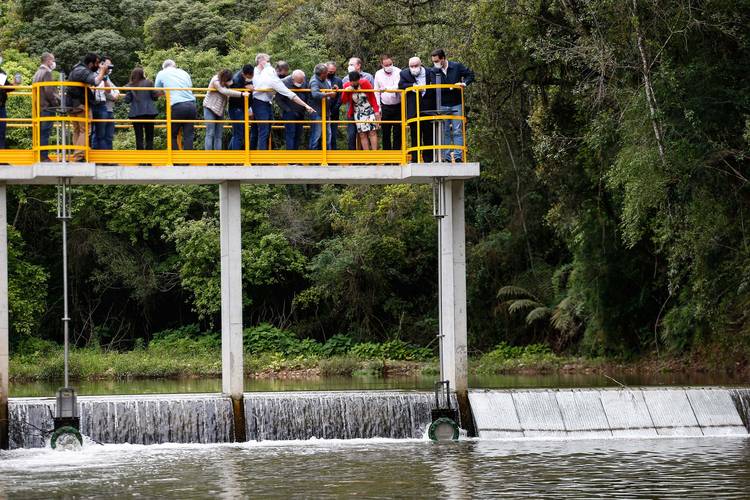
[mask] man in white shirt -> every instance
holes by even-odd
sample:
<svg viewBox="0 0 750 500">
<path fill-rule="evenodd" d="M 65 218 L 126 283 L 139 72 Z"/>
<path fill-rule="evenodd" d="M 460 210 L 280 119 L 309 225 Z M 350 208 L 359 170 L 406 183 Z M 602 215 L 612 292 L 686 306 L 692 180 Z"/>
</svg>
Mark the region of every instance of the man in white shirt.
<svg viewBox="0 0 750 500">
<path fill-rule="evenodd" d="M 381 110 L 381 119 L 385 122 L 394 121 L 399 123 L 382 123 L 383 139 L 383 150 L 400 150 L 402 138 L 401 113 L 401 95 L 397 92 L 376 92 L 376 98 Z M 375 90 L 398 90 L 400 78 L 400 69 L 394 66 L 391 56 L 387 55 L 381 56 L 381 69 L 377 71 L 374 77 L 374 86 Z"/>
<path fill-rule="evenodd" d="M 254 87 L 252 108 L 255 120 L 262 123 L 257 123 L 256 127 L 258 140 L 257 145 L 258 150 L 267 150 L 271 127 L 271 122 L 274 118 L 272 102 L 276 93 L 283 95 L 296 104 L 302 107 L 311 113 L 315 111 L 307 103 L 302 100 L 281 81 L 271 63 L 270 55 L 263 53 L 258 53 L 255 60 L 256 64 L 253 80 Z"/>
</svg>

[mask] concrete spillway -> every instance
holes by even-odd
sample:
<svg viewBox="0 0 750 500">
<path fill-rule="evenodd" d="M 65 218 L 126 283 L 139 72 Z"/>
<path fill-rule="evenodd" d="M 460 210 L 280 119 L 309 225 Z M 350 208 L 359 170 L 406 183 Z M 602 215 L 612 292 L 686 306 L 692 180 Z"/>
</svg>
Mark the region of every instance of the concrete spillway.
<svg viewBox="0 0 750 500">
<path fill-rule="evenodd" d="M 750 389 L 695 388 L 646 389 L 511 390 L 495 391 L 471 391 L 469 397 L 479 438 L 557 437 L 581 437 L 586 438 L 656 436 L 747 435 L 750 416 Z"/>
<path fill-rule="evenodd" d="M 429 423 L 434 394 L 427 392 L 397 391 L 245 393 L 243 418 L 234 418 L 232 399 L 221 395 L 90 396 L 79 398 L 82 432 L 95 440 L 106 443 L 154 444 L 164 443 L 220 443 L 236 441 L 235 422 L 244 422 L 244 435 L 247 440 L 350 439 L 359 438 L 422 438 Z M 565 437 L 578 438 L 727 435 L 747 435 L 750 422 L 750 389 L 692 388 L 654 389 L 472 390 L 469 397 L 476 429 L 481 439 Z M 51 430 L 54 400 L 50 398 L 18 398 L 10 400 L 10 448 L 42 447 L 46 441 L 40 430 Z"/>
</svg>

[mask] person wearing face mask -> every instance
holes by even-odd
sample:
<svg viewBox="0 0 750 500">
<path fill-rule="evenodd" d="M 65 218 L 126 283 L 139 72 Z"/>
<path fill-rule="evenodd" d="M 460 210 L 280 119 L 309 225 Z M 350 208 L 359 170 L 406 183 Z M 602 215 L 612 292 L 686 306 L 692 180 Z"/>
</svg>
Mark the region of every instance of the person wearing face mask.
<svg viewBox="0 0 750 500">
<path fill-rule="evenodd" d="M 88 53 L 81 61 L 72 68 L 68 81 L 86 84 L 86 89 L 79 87 L 68 87 L 68 105 L 74 110 L 68 115 L 72 117 L 83 118 L 85 111 L 85 91 L 90 104 L 95 102 L 94 95 L 90 88 L 98 86 L 106 77 L 109 68 L 105 62 L 101 61 L 99 55 L 95 53 Z M 82 148 L 86 146 L 87 125 L 83 122 L 73 121 L 73 145 Z M 85 161 L 85 152 L 77 149 L 73 156 L 74 161 Z"/>
<path fill-rule="evenodd" d="M 228 112 L 230 120 L 236 121 L 236 123 L 232 123 L 232 137 L 230 145 L 230 149 L 235 150 L 242 150 L 245 146 L 245 128 L 244 121 L 246 112 L 252 116 L 252 107 L 245 108 L 245 99 L 241 97 L 230 97 L 228 104 Z M 242 69 L 234 74 L 232 81 L 229 87 L 236 90 L 251 92 L 253 91 L 252 78 L 253 80 L 254 66 L 251 64 L 245 64 Z M 255 139 L 257 147 L 257 134 Z M 251 100 L 247 104 L 253 104 Z M 251 137 L 251 145 L 253 138 Z"/>
<path fill-rule="evenodd" d="M 362 59 L 358 57 L 351 57 L 348 62 L 347 75 L 341 80 L 345 86 L 349 82 L 349 78 L 348 74 L 355 72 L 359 74 L 361 79 L 366 80 L 374 88 L 374 77 L 369 73 L 362 70 Z M 347 125 L 348 145 L 348 149 L 353 150 L 357 148 L 357 140 L 358 136 L 357 127 L 355 123 L 350 123 Z"/>
<path fill-rule="evenodd" d="M 431 73 L 432 83 L 447 84 L 466 86 L 474 82 L 474 73 L 464 65 L 456 62 L 448 61 L 444 49 L 437 49 L 431 53 L 434 68 Z M 444 89 L 441 91 L 440 113 L 444 115 L 463 115 L 462 102 L 460 90 Z M 443 145 L 451 144 L 463 147 L 463 137 L 462 122 L 458 120 L 447 120 L 443 126 Z M 443 150 L 438 153 L 443 155 L 443 161 L 453 161 L 460 162 L 462 158 L 462 150 Z"/>
<path fill-rule="evenodd" d="M 382 123 L 381 127 L 383 132 L 383 149 L 388 150 L 397 150 L 401 149 L 402 133 L 401 122 L 401 94 L 394 92 L 379 92 L 375 94 L 381 110 L 382 121 L 394 121 L 399 123 Z M 382 68 L 376 72 L 374 79 L 374 88 L 377 90 L 397 90 L 399 85 L 400 77 L 400 69 L 394 66 L 392 57 L 384 54 L 381 58 L 381 64 Z"/>
<path fill-rule="evenodd" d="M 309 147 L 312 150 L 320 150 L 322 147 L 323 115 L 323 101 L 326 101 L 325 112 L 325 120 L 330 120 L 330 112 L 329 103 L 337 97 L 336 92 L 324 92 L 327 90 L 339 90 L 328 81 L 328 66 L 322 63 L 315 66 L 313 77 L 310 82 L 310 97 L 309 102 L 315 111 L 313 119 L 317 121 L 311 124 Z M 330 150 L 330 144 L 331 132 L 330 123 L 326 123 L 326 141 L 325 148 Z"/>
<path fill-rule="evenodd" d="M 305 120 L 306 112 L 305 108 L 293 102 L 287 97 L 283 95 L 278 95 L 276 101 L 282 111 L 282 120 L 287 121 L 300 122 Z M 287 150 L 297 150 L 302 143 L 304 131 L 304 123 L 287 123 L 285 126 L 285 143 Z M 286 87 L 293 91 L 307 89 L 308 85 L 305 73 L 298 69 L 293 71 L 291 75 L 286 77 L 282 81 Z M 296 92 L 296 95 L 303 101 L 307 103 L 309 99 L 309 92 Z"/>
<path fill-rule="evenodd" d="M 328 70 L 328 79 L 332 87 L 336 87 L 339 89 L 343 89 L 344 81 L 337 76 L 337 63 L 330 61 L 326 63 Z M 342 97 L 340 92 L 337 92 L 335 97 L 329 101 L 331 121 L 337 121 L 341 119 L 340 112 L 342 103 L 341 101 Z M 338 124 L 332 123 L 330 128 L 331 128 L 330 147 L 332 151 L 337 149 L 338 135 Z"/>
<path fill-rule="evenodd" d="M 420 57 L 412 57 L 409 61 L 409 66 L 400 72 L 399 89 L 407 89 L 414 86 L 422 86 L 428 84 L 428 70 L 423 66 Z M 419 102 L 419 116 L 425 116 L 425 112 L 434 111 L 435 103 L 434 90 L 423 90 L 419 91 L 406 93 L 406 103 L 407 119 L 417 118 L 417 102 Z M 427 146 L 433 144 L 432 124 L 424 121 L 418 128 L 416 123 L 410 124 L 411 147 L 416 147 L 418 142 L 420 146 Z M 421 161 L 428 163 L 433 162 L 433 155 L 432 150 L 423 150 L 421 154 Z M 413 160 L 418 161 L 420 155 L 413 155 Z M 419 142 L 417 138 L 418 129 L 420 134 Z"/>
<path fill-rule="evenodd" d="M 254 75 L 253 110 L 255 119 L 267 123 L 258 123 L 256 127 L 258 140 L 257 146 L 258 150 L 267 150 L 269 146 L 269 139 L 273 117 L 273 111 L 272 102 L 276 93 L 286 96 L 293 102 L 301 106 L 309 112 L 315 112 L 312 108 L 293 92 L 281 81 L 271 63 L 270 55 L 263 53 L 258 53 L 255 60 L 256 64 Z"/>
<path fill-rule="evenodd" d="M 60 100 L 55 86 L 42 86 L 39 91 L 41 100 L 40 105 L 40 117 L 51 117 L 56 115 L 54 109 L 60 105 Z M 41 63 L 32 80 L 33 83 L 49 82 L 53 81 L 52 71 L 56 70 L 56 64 L 54 55 L 50 53 L 46 52 L 41 55 Z M 40 125 L 40 146 L 49 146 L 49 139 L 54 123 L 53 121 L 43 121 Z M 43 149 L 40 153 L 40 161 L 44 162 L 49 161 L 49 151 Z"/>
<path fill-rule="evenodd" d="M 356 72 L 349 73 L 349 81 L 344 86 L 345 91 L 342 96 L 342 102 L 350 104 L 347 115 L 349 119 L 354 121 L 362 148 L 362 150 L 378 150 L 378 142 L 377 131 L 379 127 L 376 116 L 379 114 L 379 108 L 374 92 L 362 92 L 362 90 L 368 90 L 373 88 L 371 84 Z"/>
</svg>

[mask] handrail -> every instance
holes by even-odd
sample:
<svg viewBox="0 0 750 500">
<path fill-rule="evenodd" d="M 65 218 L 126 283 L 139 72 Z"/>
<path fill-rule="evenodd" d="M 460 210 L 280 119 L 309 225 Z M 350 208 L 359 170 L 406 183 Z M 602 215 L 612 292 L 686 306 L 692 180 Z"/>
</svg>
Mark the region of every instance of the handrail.
<svg viewBox="0 0 750 500">
<path fill-rule="evenodd" d="M 330 150 L 326 147 L 331 133 L 330 127 L 369 122 L 331 116 L 328 99 L 321 99 L 321 112 L 307 119 L 297 120 L 257 120 L 250 114 L 250 102 L 254 92 L 276 92 L 272 89 L 232 89 L 248 94 L 242 97 L 244 111 L 242 119 L 176 119 L 172 117 L 171 92 L 188 91 L 202 94 L 194 95 L 197 103 L 215 89 L 202 87 L 180 88 L 113 86 L 104 88 L 89 86 L 79 82 L 61 82 L 51 81 L 25 85 L 9 86 L 2 89 L 9 91 L 9 95 L 31 100 L 31 118 L 12 117 L 1 119 L 10 128 L 32 128 L 32 149 L 0 150 L 0 163 L 10 163 L 5 159 L 12 158 L 18 164 L 29 164 L 40 160 L 42 151 L 68 151 L 83 155 L 87 161 L 98 163 L 133 164 L 147 163 L 165 165 L 183 164 L 228 163 L 247 165 L 262 163 L 285 164 L 289 163 L 316 164 L 396 163 L 405 164 L 411 160 L 421 162 L 423 151 L 434 151 L 436 162 L 447 151 L 457 151 L 464 162 L 467 156 L 463 85 L 436 84 L 416 86 L 405 89 L 320 89 L 325 94 L 342 94 L 346 92 L 369 93 L 392 93 L 401 95 L 399 119 L 376 120 L 377 125 L 395 125 L 400 128 L 402 139 L 400 149 L 395 151 L 371 150 Z M 146 151 L 92 149 L 86 133 L 84 145 L 67 144 L 64 149 L 57 145 L 41 146 L 41 124 L 50 122 L 57 129 L 70 124 L 87 131 L 94 124 L 108 123 L 115 124 L 115 129 L 129 128 L 136 124 L 153 124 L 154 128 L 166 129 L 166 148 Z M 117 90 L 121 92 L 158 91 L 166 101 L 164 118 L 92 118 L 88 91 Z M 189 151 L 178 149 L 180 143 L 173 143 L 172 127 L 191 123 L 203 129 L 204 125 L 221 124 L 223 129 L 229 126 L 242 125 L 244 148 L 240 150 L 204 151 L 199 150 Z M 291 124 L 308 126 L 317 125 L 321 126 L 321 149 L 316 151 L 306 149 L 294 150 L 272 149 L 270 132 L 268 150 L 258 150 L 250 148 L 251 128 L 267 125 L 271 131 Z M 42 116 L 41 87 L 83 87 L 83 112 L 72 116 L 66 115 Z M 414 115 L 409 115 L 407 100 L 425 91 L 434 91 L 440 89 L 461 91 L 462 114 L 445 114 L 433 109 L 428 116 L 420 109 L 421 99 L 415 99 Z M 438 132 L 449 123 L 461 123 L 463 144 L 422 144 L 423 126 L 430 125 Z M 416 128 L 416 143 L 409 145 L 409 130 L 412 126 Z M 292 89 L 293 93 L 310 93 L 311 89 Z"/>
</svg>

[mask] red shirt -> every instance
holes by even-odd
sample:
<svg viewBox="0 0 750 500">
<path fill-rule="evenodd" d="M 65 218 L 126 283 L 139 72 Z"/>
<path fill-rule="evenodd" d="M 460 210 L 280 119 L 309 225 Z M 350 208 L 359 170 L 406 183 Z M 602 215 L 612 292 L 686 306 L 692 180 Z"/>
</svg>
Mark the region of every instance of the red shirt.
<svg viewBox="0 0 750 500">
<path fill-rule="evenodd" d="M 351 96 L 352 92 L 342 92 L 342 105 L 349 103 L 347 114 L 347 118 L 353 118 L 354 108 L 351 104 L 352 100 Z M 375 113 L 379 113 L 380 111 L 374 92 L 366 92 L 367 98 Z M 359 81 L 360 89 L 373 89 L 373 86 L 366 79 L 362 78 Z M 345 83 L 343 88 L 345 89 L 351 86 L 351 82 Z"/>
</svg>

